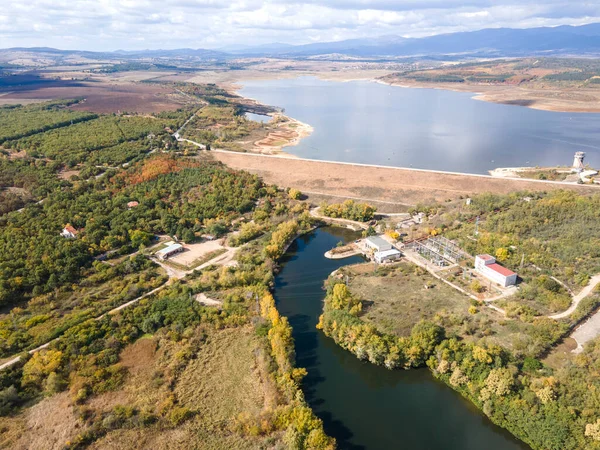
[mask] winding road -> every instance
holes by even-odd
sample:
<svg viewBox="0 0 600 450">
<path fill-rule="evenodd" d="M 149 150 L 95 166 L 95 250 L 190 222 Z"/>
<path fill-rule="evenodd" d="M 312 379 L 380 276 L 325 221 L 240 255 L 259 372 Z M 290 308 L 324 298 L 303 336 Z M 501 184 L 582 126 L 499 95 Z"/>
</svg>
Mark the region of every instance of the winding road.
<svg viewBox="0 0 600 450">
<path fill-rule="evenodd" d="M 594 289 L 600 282 L 600 273 L 591 278 L 587 286 L 582 289 L 577 295 L 573 296 L 572 302 L 570 307 L 566 310 L 564 312 L 549 316 L 550 318 L 555 319 L 559 319 L 564 318 L 570 316 L 574 312 L 581 301 L 586 297 L 592 293 Z"/>
<path fill-rule="evenodd" d="M 108 315 L 114 314 L 125 308 L 130 306 L 149 296 L 154 294 L 171 284 L 171 280 L 180 279 L 189 274 L 214 264 L 222 265 L 232 261 L 235 253 L 235 248 L 226 247 L 228 252 L 217 256 L 196 268 L 186 271 L 180 271 L 164 264 L 157 260 L 153 259 L 153 261 L 162 267 L 168 273 L 169 280 L 160 286 L 132 300 L 110 310 L 96 317 L 95 320 L 99 320 Z M 0 365 L 0 371 L 10 367 L 17 363 L 21 360 L 21 354 L 11 358 Z M 48 347 L 52 343 L 60 339 L 60 336 L 27 352 L 33 354 Z"/>
</svg>

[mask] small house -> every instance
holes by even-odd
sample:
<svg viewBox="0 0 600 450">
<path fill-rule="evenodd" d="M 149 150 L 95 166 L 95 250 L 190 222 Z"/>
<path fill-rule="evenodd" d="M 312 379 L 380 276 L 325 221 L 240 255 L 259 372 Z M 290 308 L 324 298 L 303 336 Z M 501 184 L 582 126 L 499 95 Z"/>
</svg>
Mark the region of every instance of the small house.
<svg viewBox="0 0 600 450">
<path fill-rule="evenodd" d="M 481 255 L 477 255 L 475 259 L 475 270 L 488 279 L 504 287 L 515 285 L 517 281 L 517 274 L 514 272 L 496 263 L 496 259 L 492 255 L 483 254 Z"/>
<path fill-rule="evenodd" d="M 63 229 L 61 233 L 62 236 L 68 239 L 73 239 L 77 238 L 78 230 L 74 228 L 71 224 L 67 224 Z"/>
<path fill-rule="evenodd" d="M 127 203 L 127 207 L 130 209 L 137 207 L 139 204 L 139 202 L 135 201 L 131 201 Z"/>
<path fill-rule="evenodd" d="M 392 249 L 376 252 L 374 255 L 374 261 L 380 264 L 388 262 L 392 262 L 398 260 L 401 256 L 401 252 L 396 249 L 392 248 Z"/>
<path fill-rule="evenodd" d="M 184 249 L 183 245 L 176 243 L 174 243 L 156 252 L 156 256 L 161 260 L 166 260 L 170 257 L 174 255 L 183 251 L 184 251 Z"/>
<path fill-rule="evenodd" d="M 367 247 L 375 252 L 379 252 L 392 249 L 392 245 L 387 241 L 380 236 L 370 236 L 364 241 Z"/>
</svg>

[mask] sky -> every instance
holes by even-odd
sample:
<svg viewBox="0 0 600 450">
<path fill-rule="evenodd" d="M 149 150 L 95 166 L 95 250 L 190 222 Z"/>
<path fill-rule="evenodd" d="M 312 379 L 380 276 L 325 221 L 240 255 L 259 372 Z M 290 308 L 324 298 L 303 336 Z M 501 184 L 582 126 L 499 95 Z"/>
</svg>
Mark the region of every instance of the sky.
<svg viewBox="0 0 600 450">
<path fill-rule="evenodd" d="M 98 51 L 124 49 L 128 50 L 188 48 L 218 48 L 242 45 L 257 45 L 276 42 L 297 44 L 389 35 L 419 37 L 442 33 L 498 27 L 526 28 L 539 26 L 578 25 L 600 21 L 600 0 L 554 0 L 535 1 L 525 0 L 308 0 L 107 0 L 0 0 L 0 48 L 41 46 Z"/>
</svg>

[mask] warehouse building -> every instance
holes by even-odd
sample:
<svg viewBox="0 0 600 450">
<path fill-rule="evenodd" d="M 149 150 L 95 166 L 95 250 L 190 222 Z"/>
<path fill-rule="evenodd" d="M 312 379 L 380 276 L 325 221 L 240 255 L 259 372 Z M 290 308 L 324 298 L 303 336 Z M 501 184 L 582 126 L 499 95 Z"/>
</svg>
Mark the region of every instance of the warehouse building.
<svg viewBox="0 0 600 450">
<path fill-rule="evenodd" d="M 382 251 L 374 253 L 374 261 L 380 264 L 388 262 L 392 262 L 398 260 L 401 256 L 401 252 L 394 248 Z"/>
<path fill-rule="evenodd" d="M 180 244 L 176 243 L 174 243 L 156 252 L 156 256 L 161 260 L 165 260 L 174 255 L 183 251 L 184 251 L 184 247 Z"/>
<path fill-rule="evenodd" d="M 488 279 L 504 287 L 515 285 L 517 281 L 517 274 L 514 272 L 496 263 L 496 259 L 490 255 L 483 254 L 481 255 L 477 255 L 475 259 L 475 270 Z"/>
<path fill-rule="evenodd" d="M 369 236 L 365 241 L 366 246 L 371 250 L 376 252 L 380 252 L 392 249 L 392 245 L 386 240 L 379 236 Z"/>
</svg>

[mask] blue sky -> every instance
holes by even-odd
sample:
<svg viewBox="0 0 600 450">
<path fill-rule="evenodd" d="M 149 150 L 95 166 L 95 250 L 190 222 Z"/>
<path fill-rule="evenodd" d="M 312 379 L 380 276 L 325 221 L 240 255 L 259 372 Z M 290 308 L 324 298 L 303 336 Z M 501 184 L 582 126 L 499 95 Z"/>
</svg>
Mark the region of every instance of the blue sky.
<svg viewBox="0 0 600 450">
<path fill-rule="evenodd" d="M 350 0 L 305 1 L 285 0 L 79 0 L 2 0 L 0 11 L 0 47 L 29 46 L 48 46 L 67 49 L 103 50 L 161 48 L 215 48 L 236 44 L 254 45 L 275 42 L 298 44 L 393 34 L 408 37 L 417 37 L 447 32 L 466 31 L 492 27 L 515 27 L 519 28 L 600 22 L 600 1 L 549 0 L 542 2 L 523 0 Z"/>
</svg>

